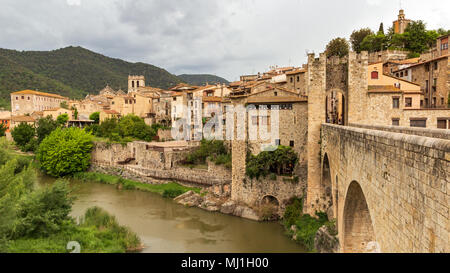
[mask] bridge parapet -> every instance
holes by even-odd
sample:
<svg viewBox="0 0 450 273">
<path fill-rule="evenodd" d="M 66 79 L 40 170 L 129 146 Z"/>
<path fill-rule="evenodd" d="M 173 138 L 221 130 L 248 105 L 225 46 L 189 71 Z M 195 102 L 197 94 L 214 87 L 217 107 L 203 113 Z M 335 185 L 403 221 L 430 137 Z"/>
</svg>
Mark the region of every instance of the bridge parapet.
<svg viewBox="0 0 450 273">
<path fill-rule="evenodd" d="M 412 135 L 423 136 L 432 138 L 436 138 L 450 140 L 450 130 L 437 129 L 417 128 L 408 127 L 390 126 L 367 125 L 359 124 L 349 124 L 350 127 L 355 127 L 359 128 L 377 130 L 381 131 L 385 131 L 399 133 Z"/>
</svg>

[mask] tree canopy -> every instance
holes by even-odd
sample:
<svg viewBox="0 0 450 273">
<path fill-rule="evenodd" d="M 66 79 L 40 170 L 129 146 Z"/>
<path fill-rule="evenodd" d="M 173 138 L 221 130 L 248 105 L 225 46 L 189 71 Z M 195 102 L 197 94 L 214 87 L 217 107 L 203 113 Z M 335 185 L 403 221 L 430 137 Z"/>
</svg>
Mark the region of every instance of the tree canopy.
<svg viewBox="0 0 450 273">
<path fill-rule="evenodd" d="M 365 37 L 369 36 L 374 34 L 373 31 L 368 28 L 361 28 L 363 29 L 353 31 L 353 32 L 350 37 L 350 42 L 354 51 L 360 53 L 361 51 L 361 44 Z"/>
<path fill-rule="evenodd" d="M 39 146 L 37 153 L 37 157 L 44 172 L 55 177 L 60 177 L 84 171 L 89 167 L 91 155 L 90 153 L 93 147 L 92 135 L 79 128 L 73 127 L 69 128 L 58 128 L 43 140 Z"/>
<path fill-rule="evenodd" d="M 335 38 L 329 42 L 326 48 L 326 53 L 327 57 L 336 56 L 343 57 L 347 55 L 348 55 L 350 47 L 348 41 L 344 38 Z"/>
</svg>

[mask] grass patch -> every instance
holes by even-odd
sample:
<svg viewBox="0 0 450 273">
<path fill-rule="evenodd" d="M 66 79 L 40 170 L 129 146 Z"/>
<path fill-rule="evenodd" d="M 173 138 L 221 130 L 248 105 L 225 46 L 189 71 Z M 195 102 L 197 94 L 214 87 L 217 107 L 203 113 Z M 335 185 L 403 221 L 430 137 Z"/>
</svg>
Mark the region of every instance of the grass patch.
<svg viewBox="0 0 450 273">
<path fill-rule="evenodd" d="M 109 175 L 100 173 L 90 172 L 81 172 L 83 173 L 78 173 L 73 176 L 76 179 L 83 181 L 90 181 L 113 185 L 117 185 L 121 184 L 122 188 L 128 190 L 138 190 L 155 193 L 159 194 L 163 196 L 173 198 L 191 190 L 197 193 L 201 192 L 201 188 L 196 188 L 186 187 L 174 182 L 169 183 L 165 184 L 147 184 L 119 177 L 113 175 Z"/>
</svg>

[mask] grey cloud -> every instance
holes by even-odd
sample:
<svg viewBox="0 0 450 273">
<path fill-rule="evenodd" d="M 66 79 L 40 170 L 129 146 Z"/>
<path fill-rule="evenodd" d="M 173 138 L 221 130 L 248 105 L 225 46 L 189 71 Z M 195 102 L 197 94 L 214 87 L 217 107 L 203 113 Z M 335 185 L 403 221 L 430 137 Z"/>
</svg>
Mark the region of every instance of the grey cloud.
<svg viewBox="0 0 450 273">
<path fill-rule="evenodd" d="M 323 51 L 327 42 L 334 37 L 348 37 L 354 29 L 365 27 L 376 29 L 382 20 L 388 27 L 396 17 L 399 5 L 389 0 L 355 0 L 333 1 L 293 0 L 176 0 L 82 0 L 80 5 L 68 5 L 66 0 L 42 0 L 38 1 L 18 0 L 0 0 L 0 47 L 22 50 L 50 50 L 71 45 L 79 45 L 111 57 L 137 62 L 146 62 L 162 67 L 175 74 L 188 73 L 213 73 L 225 77 L 230 80 L 236 80 L 240 74 L 247 74 L 267 69 L 269 65 L 300 65 L 306 61 L 305 50 Z M 411 0 L 403 4 L 408 18 L 425 20 L 430 28 L 450 28 L 448 19 L 450 7 L 449 1 L 432 0 L 425 2 L 418 0 Z M 439 5 L 440 9 L 430 8 Z"/>
</svg>

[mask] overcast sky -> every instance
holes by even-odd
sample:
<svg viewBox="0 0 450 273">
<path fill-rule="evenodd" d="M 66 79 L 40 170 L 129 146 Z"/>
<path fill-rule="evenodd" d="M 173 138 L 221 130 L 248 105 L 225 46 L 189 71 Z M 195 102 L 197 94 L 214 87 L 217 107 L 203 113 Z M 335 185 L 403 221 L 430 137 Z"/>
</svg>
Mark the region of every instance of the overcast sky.
<svg viewBox="0 0 450 273">
<path fill-rule="evenodd" d="M 306 61 L 306 51 L 322 52 L 330 39 L 337 37 L 348 37 L 355 28 L 368 27 L 378 31 L 380 22 L 384 22 L 386 31 L 397 17 L 401 1 L 395 0 L 200 0 L 40 0 L 0 0 L 0 47 L 21 50 L 53 50 L 71 45 L 84 47 L 108 56 L 135 62 L 145 62 L 164 68 L 173 74 L 192 73 L 207 73 L 219 75 L 231 81 L 238 79 L 240 74 L 249 74 L 267 70 L 270 65 L 286 66 L 291 65 L 299 66 Z M 425 21 L 429 29 L 443 28 L 450 29 L 450 0 L 403 0 L 402 5 L 408 19 Z"/>
</svg>

